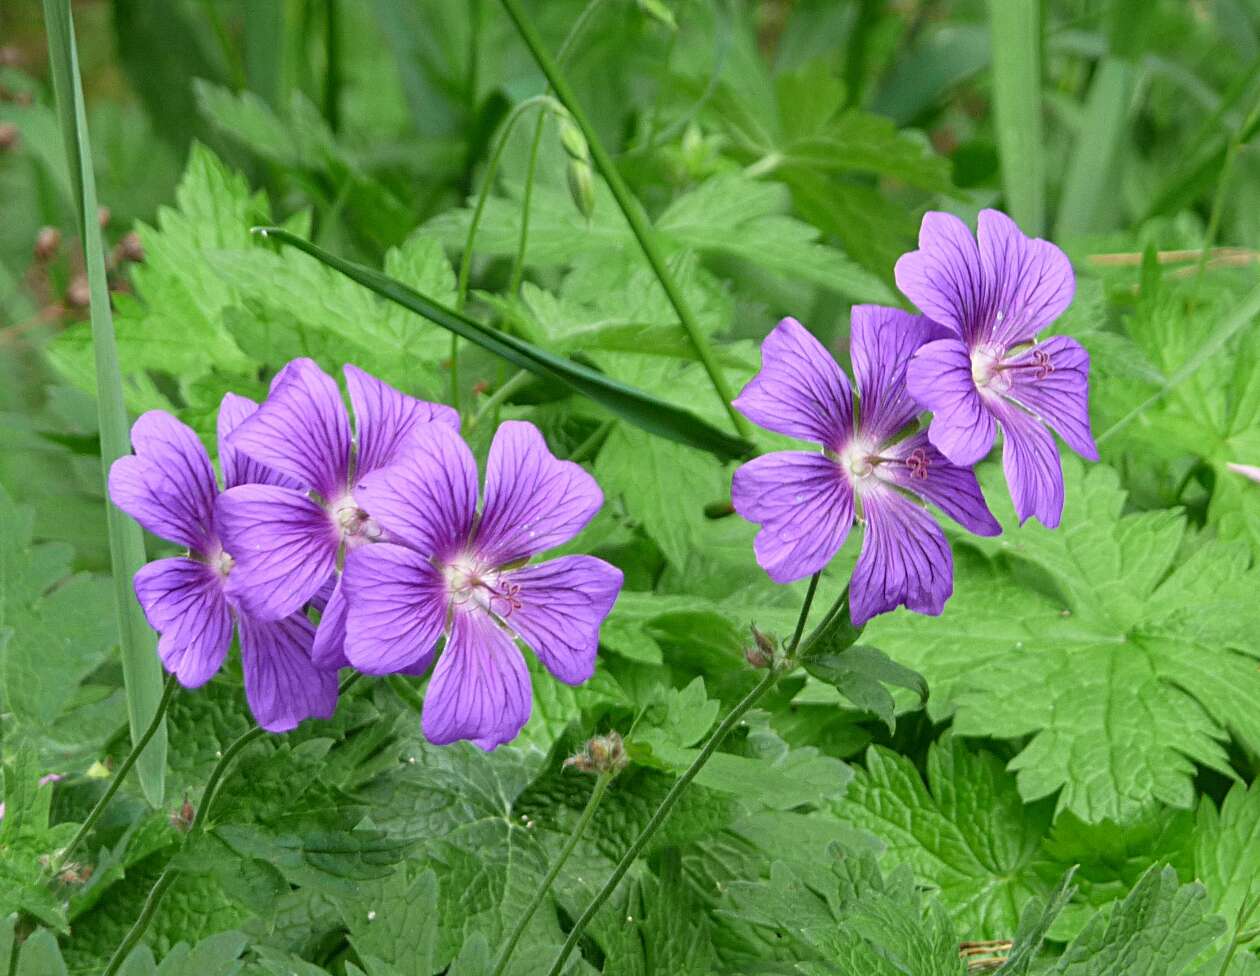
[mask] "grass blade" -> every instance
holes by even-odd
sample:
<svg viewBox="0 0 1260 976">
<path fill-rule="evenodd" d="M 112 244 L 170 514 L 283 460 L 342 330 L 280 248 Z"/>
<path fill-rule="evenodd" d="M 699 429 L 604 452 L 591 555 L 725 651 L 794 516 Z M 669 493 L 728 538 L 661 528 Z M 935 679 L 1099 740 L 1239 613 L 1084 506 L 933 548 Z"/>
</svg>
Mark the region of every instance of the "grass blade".
<svg viewBox="0 0 1260 976">
<path fill-rule="evenodd" d="M 1040 0 L 989 0 L 991 34 L 993 94 L 997 139 L 1000 152 L 1003 188 L 1008 212 L 1027 235 L 1042 236 L 1045 225 L 1045 178 L 1042 118 Z"/>
<path fill-rule="evenodd" d="M 554 380 L 600 404 L 627 421 L 651 433 L 712 453 L 722 459 L 736 459 L 749 455 L 752 444 L 724 432 L 683 409 L 613 379 L 593 369 L 541 349 L 518 338 L 498 331 L 444 306 L 377 271 L 330 254 L 305 239 L 278 227 L 254 228 L 258 233 L 299 249 L 365 287 L 520 368 L 544 378 Z"/>
<path fill-rule="evenodd" d="M 68 169 L 75 196 L 90 292 L 90 315 L 94 350 L 103 480 L 114 460 L 130 451 L 127 414 L 124 405 L 107 282 L 89 140 L 69 0 L 43 0 L 55 96 L 64 139 Z M 140 526 L 107 501 L 106 511 L 119 636 L 132 740 L 146 732 L 164 691 L 155 640 L 132 593 L 132 576 L 146 560 Z M 135 766 L 145 797 L 155 806 L 162 804 L 166 753 L 165 726 L 159 729 Z"/>
</svg>

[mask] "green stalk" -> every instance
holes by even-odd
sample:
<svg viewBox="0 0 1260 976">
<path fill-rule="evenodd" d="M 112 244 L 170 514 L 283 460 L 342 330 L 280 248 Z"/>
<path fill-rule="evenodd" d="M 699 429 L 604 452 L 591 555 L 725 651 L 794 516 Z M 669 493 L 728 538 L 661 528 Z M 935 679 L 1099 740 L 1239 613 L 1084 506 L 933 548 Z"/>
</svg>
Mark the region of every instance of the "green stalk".
<svg viewBox="0 0 1260 976">
<path fill-rule="evenodd" d="M 505 945 L 490 976 L 500 976 L 505 970 L 522 935 L 538 909 L 545 899 L 553 883 L 592 820 L 606 790 L 613 777 L 612 773 L 604 772 L 599 774 L 594 787 L 577 825 L 571 833 L 564 847 L 552 865 L 526 909 L 518 921 Z"/>
<path fill-rule="evenodd" d="M 1041 236 L 1045 226 L 1045 178 L 1042 122 L 1040 0 L 989 0 L 992 58 L 993 98 L 1004 191 L 1008 212 L 1029 236 Z"/>
<path fill-rule="evenodd" d="M 745 437 L 752 433 L 746 421 L 732 406 L 733 396 L 698 321 L 669 270 L 653 229 L 644 211 L 627 186 L 559 67 L 547 52 L 537 32 L 522 10 L 518 0 L 500 0 L 503 6 L 558 98 L 565 106 L 587 141 L 592 157 L 624 215 L 685 330 L 737 432 Z"/>
<path fill-rule="evenodd" d="M 52 79 L 85 256 L 90 295 L 90 316 L 94 356 L 103 487 L 107 496 L 108 469 L 116 459 L 130 452 L 129 427 L 124 401 L 108 289 L 88 131 L 69 0 L 44 0 Z M 131 736 L 137 742 L 154 719 L 162 693 L 162 678 L 154 637 L 133 594 L 131 579 L 147 560 L 139 525 L 107 501 L 106 512 L 116 613 Z M 164 723 L 149 738 L 149 748 L 138 757 L 135 770 L 145 797 L 154 807 L 162 805 L 167 741 Z"/>
<path fill-rule="evenodd" d="M 732 729 L 774 686 L 780 678 L 795 666 L 795 656 L 814 598 L 820 573 L 816 573 L 812 578 L 796 624 L 794 635 L 785 652 L 786 668 L 771 667 L 757 684 L 722 720 L 690 765 L 673 785 L 643 829 L 622 857 L 607 880 L 577 920 L 546 976 L 558 976 L 589 923 L 615 890 L 623 877 L 667 818 L 679 799 Z M 848 600 L 848 587 L 840 595 L 839 603 Z"/>
<path fill-rule="evenodd" d="M 1200 278 L 1206 267 L 1209 254 L 1214 244 L 1223 212 L 1226 193 L 1236 160 L 1247 137 L 1254 132 L 1255 127 L 1260 118 L 1260 103 L 1258 101 L 1247 118 L 1231 138 L 1227 148 L 1221 172 L 1219 177 L 1196 273 Z"/>
<path fill-rule="evenodd" d="M 163 719 L 176 690 L 179 686 L 175 674 L 169 674 L 166 680 L 164 692 L 152 721 L 115 772 L 110 782 L 70 842 L 57 857 L 58 868 L 51 873 L 56 874 L 60 865 L 66 863 L 88 835 L 148 743 L 162 725 Z"/>
<path fill-rule="evenodd" d="M 499 406 L 519 390 L 528 385 L 534 379 L 529 371 L 523 369 L 517 371 L 513 376 L 499 386 L 487 399 L 469 421 L 467 429 L 471 433 L 485 418 L 489 414 L 497 412 Z"/>
</svg>

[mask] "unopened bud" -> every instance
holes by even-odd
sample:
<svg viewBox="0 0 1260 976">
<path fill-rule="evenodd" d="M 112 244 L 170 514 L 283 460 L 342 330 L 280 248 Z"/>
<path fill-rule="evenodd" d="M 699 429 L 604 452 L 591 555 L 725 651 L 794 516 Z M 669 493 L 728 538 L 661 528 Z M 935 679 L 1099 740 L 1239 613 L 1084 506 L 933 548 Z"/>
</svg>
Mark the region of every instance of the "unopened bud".
<svg viewBox="0 0 1260 976">
<path fill-rule="evenodd" d="M 592 171 L 589 162 L 571 158 L 566 171 L 567 180 L 570 194 L 576 207 L 585 218 L 589 219 L 592 215 L 595 203 Z"/>
<path fill-rule="evenodd" d="M 617 732 L 613 731 L 601 736 L 592 737 L 584 746 L 582 751 L 566 759 L 561 766 L 565 768 L 572 767 L 586 773 L 617 775 L 628 763 L 628 758 L 625 752 L 623 740 Z"/>
<path fill-rule="evenodd" d="M 170 823 L 173 828 L 181 832 L 186 832 L 190 829 L 195 817 L 195 810 L 185 796 L 180 809 L 171 814 Z"/>
<path fill-rule="evenodd" d="M 745 650 L 745 659 L 753 668 L 762 669 L 772 667 L 776 659 L 777 650 L 774 639 L 762 632 L 755 625 L 750 628 L 754 639 L 754 644 Z"/>
<path fill-rule="evenodd" d="M 117 256 L 120 261 L 138 263 L 143 262 L 145 257 L 144 249 L 138 234 L 133 231 L 126 234 L 120 239 L 116 247 Z"/>
<path fill-rule="evenodd" d="M 57 254 L 61 241 L 61 233 L 56 227 L 45 226 L 38 232 L 33 251 L 35 259 L 42 262 L 50 260 Z"/>
<path fill-rule="evenodd" d="M 57 877 L 59 882 L 65 885 L 82 885 L 92 877 L 93 869 L 90 865 L 83 865 L 76 862 L 68 862 L 59 871 Z"/>
<path fill-rule="evenodd" d="M 671 29 L 677 29 L 677 23 L 671 9 L 661 0 L 637 0 L 637 5 L 642 12 L 651 18 L 667 26 Z"/>
<path fill-rule="evenodd" d="M 17 67 L 21 65 L 23 58 L 21 49 L 13 45 L 6 45 L 0 48 L 0 66 L 9 67 Z"/>
<path fill-rule="evenodd" d="M 583 133 L 571 117 L 564 115 L 559 122 L 559 133 L 562 146 L 567 155 L 573 160 L 589 161 L 589 148 Z"/>
<path fill-rule="evenodd" d="M 109 207 L 101 205 L 103 206 L 98 207 L 97 217 L 99 226 L 104 230 L 108 225 L 111 218 L 111 211 Z"/>
<path fill-rule="evenodd" d="M 69 306 L 77 308 L 87 308 L 90 303 L 90 287 L 86 276 L 78 273 L 71 281 L 66 291 L 66 301 Z"/>
<path fill-rule="evenodd" d="M 16 124 L 7 122 L 5 123 L 0 123 L 0 152 L 6 152 L 15 150 L 20 144 L 20 132 Z"/>
</svg>

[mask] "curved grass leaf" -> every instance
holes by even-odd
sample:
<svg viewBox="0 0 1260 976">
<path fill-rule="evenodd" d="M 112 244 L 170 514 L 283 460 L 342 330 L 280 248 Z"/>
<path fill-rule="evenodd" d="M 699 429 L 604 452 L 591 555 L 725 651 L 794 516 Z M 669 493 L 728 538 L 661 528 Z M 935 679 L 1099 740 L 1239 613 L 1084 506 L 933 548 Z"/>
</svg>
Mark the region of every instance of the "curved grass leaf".
<svg viewBox="0 0 1260 976">
<path fill-rule="evenodd" d="M 522 369 L 557 382 L 597 402 L 622 419 L 658 436 L 709 452 L 727 461 L 747 456 L 753 448 L 748 442 L 719 430 L 688 411 L 619 382 L 595 370 L 547 351 L 485 325 L 432 300 L 382 273 L 336 256 L 281 227 L 254 228 L 257 233 L 297 248 L 372 291 Z"/>
<path fill-rule="evenodd" d="M 90 293 L 90 317 L 94 352 L 103 480 L 114 460 L 130 452 L 128 419 L 124 405 L 107 281 L 84 103 L 69 0 L 43 0 L 55 97 L 78 216 Z M 150 724 L 163 694 L 163 681 L 156 652 L 156 642 L 133 595 L 131 579 L 146 560 L 140 526 L 107 501 L 106 510 L 116 610 L 132 740 L 143 734 Z M 143 793 L 155 807 L 162 803 L 166 752 L 165 726 L 161 726 L 135 765 Z"/>
</svg>

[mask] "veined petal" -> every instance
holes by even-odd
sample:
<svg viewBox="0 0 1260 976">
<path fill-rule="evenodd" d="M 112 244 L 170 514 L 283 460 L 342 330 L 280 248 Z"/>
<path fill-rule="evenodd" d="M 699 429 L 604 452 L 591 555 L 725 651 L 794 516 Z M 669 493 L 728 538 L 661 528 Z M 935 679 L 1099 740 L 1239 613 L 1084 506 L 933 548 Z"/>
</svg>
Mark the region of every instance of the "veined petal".
<svg viewBox="0 0 1260 976">
<path fill-rule="evenodd" d="M 443 578 L 426 557 L 403 547 L 383 543 L 356 549 L 348 555 L 341 585 L 347 605 L 345 652 L 352 665 L 367 674 L 387 674 L 405 670 L 421 674 L 431 662 L 437 639 L 444 626 L 448 602 Z"/>
<path fill-rule="evenodd" d="M 542 435 L 532 423 L 506 420 L 497 430 L 487 458 L 484 509 L 476 534 L 475 547 L 480 557 L 498 567 L 552 548 L 573 538 L 591 519 L 603 503 L 603 495 L 594 478 L 576 463 L 557 459 L 548 448 Z"/>
<path fill-rule="evenodd" d="M 294 479 L 303 487 L 315 490 L 327 501 L 339 496 L 348 485 L 351 438 L 346 412 L 336 381 L 309 359 L 298 359 L 289 363 L 274 380 L 267 399 L 257 412 L 241 423 L 231 436 L 231 445 L 254 460 Z"/>
<path fill-rule="evenodd" d="M 931 444 L 928 432 L 921 431 L 912 436 L 881 449 L 880 454 L 896 461 L 877 466 L 876 472 L 879 477 L 921 497 L 936 506 L 971 532 L 984 536 L 1000 535 L 1001 527 L 988 508 L 972 468 L 953 465 Z"/>
<path fill-rule="evenodd" d="M 732 486 L 732 505 L 743 518 L 763 526 L 753 543 L 758 563 L 776 583 L 788 583 L 822 570 L 843 545 L 853 520 L 853 492 L 839 465 L 822 455 L 799 452 L 776 452 L 759 457 L 741 466 L 734 474 Z"/>
<path fill-rule="evenodd" d="M 324 509 L 297 490 L 271 485 L 243 485 L 225 492 L 218 500 L 216 514 L 227 550 L 236 561 L 227 582 L 227 594 L 252 616 L 265 620 L 278 620 L 294 614 L 317 593 L 334 569 L 340 540 L 339 529 Z"/>
<path fill-rule="evenodd" d="M 953 589 L 953 568 L 952 555 L 943 533 L 930 514 L 889 489 L 877 489 L 862 493 L 862 502 L 866 525 L 862 548 L 850 582 L 850 607 L 853 626 L 860 628 L 872 617 L 903 605 L 916 612 L 932 615 L 940 614 Z"/>
<path fill-rule="evenodd" d="M 219 448 L 219 457 L 224 479 L 225 488 L 229 489 L 244 484 L 269 484 L 297 488 L 301 487 L 297 481 L 251 459 L 236 448 L 231 442 L 231 434 L 260 408 L 258 404 L 248 398 L 227 392 L 221 402 L 217 419 L 217 436 Z"/>
<path fill-rule="evenodd" d="M 504 574 L 502 584 L 519 587 L 514 596 L 520 605 L 505 615 L 505 621 L 531 648 L 546 668 L 558 679 L 572 685 L 582 684 L 594 673 L 600 626 L 616 601 L 624 579 L 622 571 L 600 559 L 589 556 L 567 556 Z"/>
<path fill-rule="evenodd" d="M 458 412 L 445 405 L 426 402 L 407 395 L 351 364 L 346 364 L 343 370 L 356 421 L 357 449 L 356 478 L 397 461 L 419 423 L 440 422 L 458 432 L 460 425 Z"/>
<path fill-rule="evenodd" d="M 220 576 L 212 566 L 187 558 L 177 557 L 154 561 L 143 566 L 134 577 L 135 593 L 149 624 L 159 635 L 158 652 L 166 669 L 175 675 L 184 687 L 195 688 L 205 684 L 221 668 L 231 644 L 233 625 Z"/>
<path fill-rule="evenodd" d="M 992 446 L 996 431 L 994 420 L 974 381 L 969 351 L 960 340 L 951 338 L 929 342 L 916 351 L 907 368 L 906 379 L 909 392 L 919 405 L 933 413 L 929 431 L 931 443 L 954 464 L 968 466 L 984 458 Z"/>
<path fill-rule="evenodd" d="M 1092 437 L 1088 405 L 1089 354 L 1077 341 L 1064 336 L 1055 336 L 1004 362 L 1011 385 L 1005 394 L 1018 402 L 1057 432 L 1074 451 L 1090 460 L 1098 460 L 1098 453 Z"/>
<path fill-rule="evenodd" d="M 110 468 L 109 492 L 112 502 L 155 535 L 202 553 L 208 553 L 215 548 L 214 507 L 217 485 L 208 454 L 193 430 L 164 411 L 151 411 L 142 415 L 131 428 L 131 440 L 135 454 L 118 458 Z"/>
<path fill-rule="evenodd" d="M 942 212 L 928 212 L 923 217 L 919 237 L 919 250 L 905 254 L 895 264 L 895 277 L 898 287 L 929 318 L 945 326 L 969 344 L 978 338 L 986 325 L 990 299 L 976 241 L 966 224 L 953 215 Z"/>
<path fill-rule="evenodd" d="M 980 212 L 977 232 L 980 256 L 985 275 L 990 284 L 992 327 L 992 340 L 1003 347 L 1032 339 L 1037 331 L 1052 323 L 1070 304 L 1074 296 L 1075 282 L 1071 264 L 1064 252 L 1046 240 L 1026 237 L 1011 218 L 999 211 L 987 209 Z"/>
<path fill-rule="evenodd" d="M 901 310 L 872 305 L 853 306 L 851 317 L 851 357 L 859 398 L 859 428 L 863 437 L 878 444 L 895 434 L 918 414 L 919 408 L 906 387 L 906 369 L 914 352 L 929 341 L 946 336 L 945 330 L 921 316 L 912 315 Z"/>
<path fill-rule="evenodd" d="M 1030 517 L 1036 517 L 1048 528 L 1056 528 L 1060 522 L 1064 501 L 1064 487 L 1061 463 L 1054 439 L 1038 420 L 1013 403 L 1003 400 L 994 400 L 994 410 L 1004 432 L 1003 468 L 1016 512 L 1022 525 Z"/>
<path fill-rule="evenodd" d="M 451 634 L 429 682 L 422 713 L 422 728 L 427 739 L 434 744 L 445 744 L 466 739 L 488 751 L 515 738 L 528 720 L 532 709 L 531 683 L 525 661 L 510 636 L 486 613 L 475 609 L 454 614 Z"/>
<path fill-rule="evenodd" d="M 315 667 L 309 658 L 315 628 L 303 614 L 295 614 L 282 620 L 265 622 L 242 615 L 239 622 L 240 640 L 246 697 L 253 715 L 260 726 L 272 733 L 289 732 L 307 718 L 330 719 L 336 710 L 338 685 L 337 672 Z"/>
<path fill-rule="evenodd" d="M 762 345 L 762 367 L 732 403 L 743 414 L 761 427 L 838 450 L 852 434 L 852 395 L 848 381 L 832 356 L 818 340 L 794 318 L 785 318 L 768 335 Z"/>
<path fill-rule="evenodd" d="M 335 585 L 320 611 L 321 615 L 317 628 L 311 654 L 312 661 L 316 667 L 326 670 L 336 670 L 350 665 L 344 650 L 346 638 L 347 614 L 348 607 L 342 583 L 343 576 L 337 573 Z M 317 603 L 320 595 L 318 591 L 311 603 Z"/>
<path fill-rule="evenodd" d="M 427 556 L 443 559 L 453 556 L 466 545 L 471 531 L 477 503 L 477 468 L 471 451 L 460 436 L 444 424 L 430 423 L 417 428 L 410 448 L 397 463 L 370 473 L 357 483 L 354 490 L 354 498 L 393 538 L 414 548 Z"/>
</svg>

